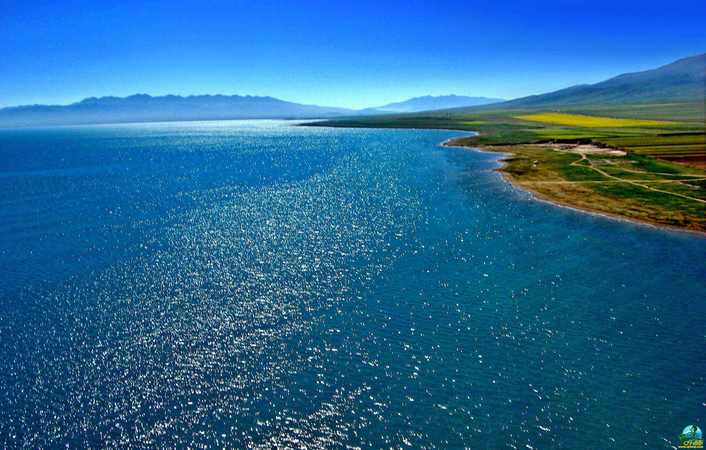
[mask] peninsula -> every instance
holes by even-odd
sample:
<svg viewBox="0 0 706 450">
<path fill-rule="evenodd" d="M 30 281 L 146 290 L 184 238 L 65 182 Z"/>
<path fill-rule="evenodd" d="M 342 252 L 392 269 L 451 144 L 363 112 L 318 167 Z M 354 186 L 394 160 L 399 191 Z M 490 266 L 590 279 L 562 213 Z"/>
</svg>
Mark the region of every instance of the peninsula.
<svg viewBox="0 0 706 450">
<path fill-rule="evenodd" d="M 701 54 L 652 70 L 622 75 L 597 84 L 571 87 L 560 91 L 484 106 L 418 113 L 339 119 L 313 124 L 318 126 L 396 128 L 433 128 L 475 131 L 477 135 L 452 140 L 445 145 L 469 147 L 508 154 L 500 171 L 512 182 L 534 193 L 539 197 L 560 204 L 613 216 L 706 233 L 706 137 L 704 91 L 706 68 L 706 55 Z"/>
</svg>

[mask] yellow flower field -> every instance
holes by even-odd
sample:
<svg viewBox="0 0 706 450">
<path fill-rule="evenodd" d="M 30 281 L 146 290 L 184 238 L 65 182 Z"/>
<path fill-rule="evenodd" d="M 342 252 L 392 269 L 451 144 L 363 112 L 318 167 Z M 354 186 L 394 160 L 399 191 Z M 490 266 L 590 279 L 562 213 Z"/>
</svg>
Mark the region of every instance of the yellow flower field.
<svg viewBox="0 0 706 450">
<path fill-rule="evenodd" d="M 560 125 L 593 128 L 632 127 L 673 125 L 677 123 L 668 121 L 629 119 L 593 116 L 576 114 L 554 113 L 537 113 L 524 115 L 514 116 L 514 118 L 529 121 Z"/>
</svg>

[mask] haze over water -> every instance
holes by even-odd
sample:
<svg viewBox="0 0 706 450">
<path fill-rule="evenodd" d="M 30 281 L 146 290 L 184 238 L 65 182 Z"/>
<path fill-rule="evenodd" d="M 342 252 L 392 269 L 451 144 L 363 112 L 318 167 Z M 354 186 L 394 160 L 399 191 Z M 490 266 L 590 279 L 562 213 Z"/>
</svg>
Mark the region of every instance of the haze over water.
<svg viewBox="0 0 706 450">
<path fill-rule="evenodd" d="M 305 128 L 285 122 L 231 121 L 0 131 L 0 447 L 263 447 L 280 446 L 460 448 L 671 448 L 685 425 L 704 422 L 706 377 L 706 238 L 603 218 L 540 203 L 504 182 L 496 172 L 497 155 L 437 146 L 460 132 Z"/>
</svg>

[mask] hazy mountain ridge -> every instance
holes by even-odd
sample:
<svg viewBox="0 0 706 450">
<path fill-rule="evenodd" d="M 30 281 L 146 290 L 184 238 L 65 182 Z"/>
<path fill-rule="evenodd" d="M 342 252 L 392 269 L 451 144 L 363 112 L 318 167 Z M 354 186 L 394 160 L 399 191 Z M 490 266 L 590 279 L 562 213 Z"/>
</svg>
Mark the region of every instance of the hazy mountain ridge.
<svg viewBox="0 0 706 450">
<path fill-rule="evenodd" d="M 429 95 L 425 96 L 415 97 L 406 100 L 364 110 L 362 112 L 378 112 L 382 113 L 395 112 L 414 112 L 435 110 L 491 104 L 506 101 L 503 99 L 484 97 L 476 97 L 457 95 L 448 95 L 434 96 Z"/>
<path fill-rule="evenodd" d="M 294 103 L 268 96 L 206 95 L 179 96 L 175 95 L 155 96 L 144 94 L 137 94 L 126 97 L 105 96 L 101 97 L 90 97 L 68 105 L 29 105 L 10 107 L 0 109 L 0 127 L 66 125 L 135 122 L 193 120 L 242 119 L 300 119 L 325 118 L 371 114 L 382 114 L 399 111 L 412 112 L 418 111 L 443 109 L 461 105 L 465 106 L 485 104 L 501 100 L 482 97 L 470 97 L 453 95 L 417 97 L 378 108 L 371 108 L 359 110 Z"/>
<path fill-rule="evenodd" d="M 126 97 L 90 97 L 70 105 L 32 105 L 12 107 L 0 109 L 0 126 L 11 127 L 15 126 L 88 124 L 155 121 L 235 119 L 295 118 L 311 118 L 330 117 L 354 113 L 354 111 L 343 108 L 327 107 L 300 104 L 263 96 L 211 95 L 176 96 L 177 95 L 153 96 L 145 94 L 138 94 Z"/>
</svg>

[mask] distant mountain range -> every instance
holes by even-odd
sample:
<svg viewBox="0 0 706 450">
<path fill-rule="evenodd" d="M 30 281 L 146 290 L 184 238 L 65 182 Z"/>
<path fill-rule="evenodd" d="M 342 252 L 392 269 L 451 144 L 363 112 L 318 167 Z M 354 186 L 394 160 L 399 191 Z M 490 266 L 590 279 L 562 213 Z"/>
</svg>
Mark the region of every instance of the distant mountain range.
<svg viewBox="0 0 706 450">
<path fill-rule="evenodd" d="M 321 118 L 352 114 L 356 111 L 341 108 L 325 107 L 288 102 L 271 97 L 210 95 L 188 96 L 184 97 L 172 95 L 162 96 L 150 96 L 143 93 L 123 98 L 117 97 L 88 98 L 69 105 L 36 105 L 13 107 L 0 109 L 0 126 L 9 127 L 132 122 L 196 120 L 288 118 L 297 119 L 312 118 Z"/>
<path fill-rule="evenodd" d="M 393 103 L 360 111 L 363 113 L 398 113 L 427 111 L 452 108 L 485 105 L 504 101 L 504 99 L 481 97 L 474 97 L 455 95 L 444 95 L 440 96 L 426 96 L 416 97 L 400 102 Z"/>
<path fill-rule="evenodd" d="M 495 105 L 500 108 L 527 108 L 596 105 L 654 103 L 704 101 L 706 82 L 706 53 L 678 60 L 672 63 L 655 69 L 621 75 L 595 84 L 575 86 L 549 93 L 520 98 Z"/>
<path fill-rule="evenodd" d="M 684 102 L 704 101 L 706 82 L 706 53 L 685 58 L 653 70 L 624 74 L 596 84 L 575 86 L 545 94 L 535 95 L 507 101 L 492 98 L 451 95 L 414 97 L 405 101 L 360 110 L 299 104 L 271 97 L 211 95 L 187 96 L 152 96 L 140 94 L 122 98 L 118 97 L 89 98 L 69 105 L 36 105 L 12 107 L 0 109 L 0 127 L 9 127 L 158 121 L 285 118 L 298 119 L 322 118 L 445 110 L 459 112 L 493 108 L 542 109 L 594 105 Z"/>
<path fill-rule="evenodd" d="M 144 94 L 139 94 L 126 97 L 93 97 L 68 105 L 34 105 L 11 107 L 0 109 L 0 127 L 43 126 L 131 122 L 237 119 L 301 119 L 324 118 L 398 112 L 410 112 L 486 104 L 502 100 L 482 97 L 470 97 L 453 95 L 416 97 L 402 102 L 393 103 L 377 108 L 371 108 L 360 110 L 300 104 L 281 100 L 274 97 L 210 95 L 188 96 L 152 96 Z"/>
</svg>

